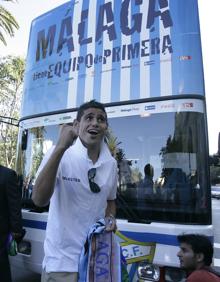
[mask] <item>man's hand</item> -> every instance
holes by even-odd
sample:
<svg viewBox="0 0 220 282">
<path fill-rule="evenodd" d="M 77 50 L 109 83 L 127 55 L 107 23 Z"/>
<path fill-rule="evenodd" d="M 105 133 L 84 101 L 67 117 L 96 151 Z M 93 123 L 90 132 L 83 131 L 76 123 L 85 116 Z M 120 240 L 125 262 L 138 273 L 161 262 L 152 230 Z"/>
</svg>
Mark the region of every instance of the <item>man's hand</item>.
<svg viewBox="0 0 220 282">
<path fill-rule="evenodd" d="M 21 233 L 16 233 L 12 232 L 11 235 L 12 233 L 12 238 L 18 243 L 20 243 L 23 238 L 24 237 L 26 232 L 25 229 L 24 230 L 23 228 Z"/>
<path fill-rule="evenodd" d="M 70 147 L 76 139 L 78 137 L 79 127 L 79 122 L 76 120 L 75 119 L 72 125 L 67 124 L 63 124 L 61 128 L 59 139 L 57 143 L 57 146 L 66 149 Z"/>
<path fill-rule="evenodd" d="M 105 217 L 106 229 L 104 229 L 108 232 L 112 232 L 111 231 L 115 232 L 117 229 L 117 225 L 115 217 L 112 215 L 107 216 Z"/>
</svg>

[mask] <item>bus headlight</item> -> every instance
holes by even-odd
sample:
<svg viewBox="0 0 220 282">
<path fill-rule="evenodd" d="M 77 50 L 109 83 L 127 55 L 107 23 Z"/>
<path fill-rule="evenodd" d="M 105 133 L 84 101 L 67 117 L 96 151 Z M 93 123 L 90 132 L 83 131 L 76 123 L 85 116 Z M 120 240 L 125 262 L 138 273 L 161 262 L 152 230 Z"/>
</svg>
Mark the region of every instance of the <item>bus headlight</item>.
<svg viewBox="0 0 220 282">
<path fill-rule="evenodd" d="M 143 262 L 139 263 L 137 272 L 139 280 L 140 279 L 150 281 L 159 281 L 160 277 L 160 271 L 159 267 L 150 263 L 146 262 Z"/>
</svg>

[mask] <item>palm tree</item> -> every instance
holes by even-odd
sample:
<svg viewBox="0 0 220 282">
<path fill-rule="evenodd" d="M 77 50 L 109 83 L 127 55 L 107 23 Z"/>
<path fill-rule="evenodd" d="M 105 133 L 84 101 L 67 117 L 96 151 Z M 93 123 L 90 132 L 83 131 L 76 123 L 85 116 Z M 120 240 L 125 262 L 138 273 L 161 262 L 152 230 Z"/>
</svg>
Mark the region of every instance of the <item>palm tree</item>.
<svg viewBox="0 0 220 282">
<path fill-rule="evenodd" d="M 4 35 L 4 33 L 7 35 L 12 36 L 10 37 L 14 36 L 14 29 L 18 29 L 19 27 L 19 26 L 16 20 L 10 12 L 1 5 L 0 6 L 0 41 L 5 45 L 7 45 Z M 0 0 L 3 1 L 9 1 L 14 2 L 13 0 Z"/>
</svg>

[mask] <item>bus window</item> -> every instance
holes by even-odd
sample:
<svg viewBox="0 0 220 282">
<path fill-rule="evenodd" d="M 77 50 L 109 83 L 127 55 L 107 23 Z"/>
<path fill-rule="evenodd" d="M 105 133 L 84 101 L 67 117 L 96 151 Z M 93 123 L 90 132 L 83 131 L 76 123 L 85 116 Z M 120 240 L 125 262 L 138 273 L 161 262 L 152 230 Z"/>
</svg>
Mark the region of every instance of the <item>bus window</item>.
<svg viewBox="0 0 220 282">
<path fill-rule="evenodd" d="M 47 126 L 28 129 L 25 130 L 25 134 L 26 138 L 25 142 L 26 144 L 24 148 L 24 137 L 23 139 L 24 134 L 22 134 L 20 150 L 18 153 L 19 158 L 18 159 L 19 164 L 16 165 L 19 169 L 20 176 L 22 179 L 22 191 L 23 207 L 32 207 L 33 205 L 31 199 L 32 191 L 35 179 L 35 175 L 45 153 L 49 150 L 51 146 L 55 144 L 58 138 L 59 126 L 55 125 Z"/>
<path fill-rule="evenodd" d="M 119 142 L 119 150 L 123 151 L 124 158 L 118 161 L 119 174 L 118 193 L 118 216 L 136 222 L 158 221 L 165 222 L 173 222 L 205 223 L 210 222 L 210 217 L 208 195 L 208 187 L 209 187 L 207 171 L 206 167 L 207 161 L 204 156 L 204 151 L 207 146 L 205 143 L 204 114 L 199 112 L 169 112 L 165 113 L 157 113 L 144 117 L 136 115 L 113 118 L 109 119 L 111 130 Z M 148 162 L 152 166 L 154 173 L 152 180 L 152 189 L 147 188 L 143 192 L 144 168 Z M 128 123 L 131 130 L 127 130 Z"/>
</svg>

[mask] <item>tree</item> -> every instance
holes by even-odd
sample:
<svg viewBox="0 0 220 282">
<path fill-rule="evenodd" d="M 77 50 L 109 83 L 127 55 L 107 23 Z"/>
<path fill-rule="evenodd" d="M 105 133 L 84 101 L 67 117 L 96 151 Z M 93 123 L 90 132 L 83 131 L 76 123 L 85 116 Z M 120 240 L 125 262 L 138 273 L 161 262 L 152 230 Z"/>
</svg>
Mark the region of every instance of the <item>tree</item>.
<svg viewBox="0 0 220 282">
<path fill-rule="evenodd" d="M 15 168 L 16 150 L 18 127 L 8 124 L 2 121 L 7 121 L 7 117 L 9 117 L 8 120 L 13 119 L 18 120 L 19 116 L 20 107 L 21 99 L 21 93 L 22 89 L 24 72 L 25 62 L 23 58 L 14 56 L 8 56 L 0 59 L 0 109 L 0 163 L 5 166 Z"/>
<path fill-rule="evenodd" d="M 19 28 L 19 25 L 16 20 L 10 12 L 1 5 L 0 6 L 0 41 L 5 45 L 7 45 L 4 35 L 4 33 L 12 37 L 14 36 L 14 30 Z M 14 2 L 13 0 L 0 0 L 3 1 L 7 1 Z"/>
</svg>

